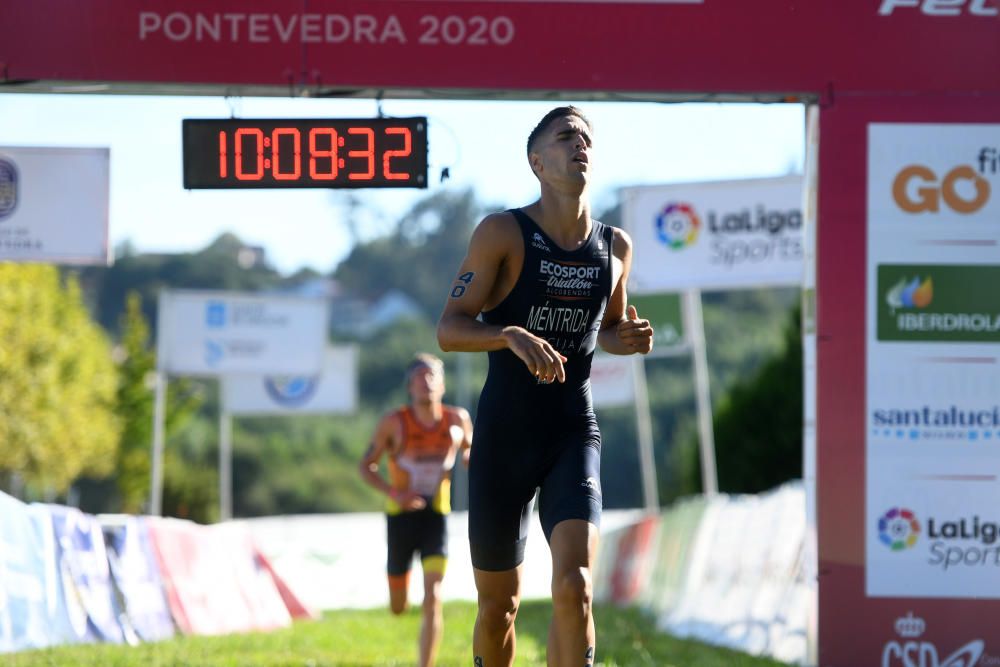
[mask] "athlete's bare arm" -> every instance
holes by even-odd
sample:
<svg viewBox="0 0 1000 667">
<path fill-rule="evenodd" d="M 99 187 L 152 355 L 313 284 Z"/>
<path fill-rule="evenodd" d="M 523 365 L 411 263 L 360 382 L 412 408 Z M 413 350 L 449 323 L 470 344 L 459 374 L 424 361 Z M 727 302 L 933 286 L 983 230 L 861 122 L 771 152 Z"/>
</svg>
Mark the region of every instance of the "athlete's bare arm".
<svg viewBox="0 0 1000 667">
<path fill-rule="evenodd" d="M 473 428 L 472 421 L 468 411 L 463 408 L 458 408 L 458 415 L 461 427 L 463 431 L 463 438 L 460 445 L 461 459 L 464 466 L 468 468 L 471 452 L 472 436 Z"/>
<path fill-rule="evenodd" d="M 360 465 L 360 473 L 362 477 L 368 484 L 390 497 L 406 509 L 421 509 L 427 504 L 422 497 L 408 492 L 395 489 L 384 479 L 379 470 L 381 457 L 395 452 L 402 444 L 402 426 L 397 416 L 393 413 L 389 413 L 381 418 L 375 430 L 372 441 L 362 458 Z"/>
<path fill-rule="evenodd" d="M 628 234 L 618 228 L 614 228 L 612 265 L 614 285 L 601 325 L 598 337 L 598 342 L 602 349 L 613 354 L 648 353 L 652 347 L 653 330 L 648 320 L 639 319 L 634 306 L 627 306 L 626 285 L 631 265 L 632 243 Z"/>
<path fill-rule="evenodd" d="M 447 300 L 437 328 L 438 343 L 443 351 L 492 351 L 508 348 L 520 358 L 532 374 L 549 382 L 556 380 L 562 382 L 566 379 L 563 363 L 566 359 L 545 340 L 532 334 L 522 327 L 489 325 L 476 319 L 481 312 L 497 306 L 510 291 L 516 281 L 520 266 L 513 267 L 512 259 L 519 255 L 524 258 L 519 226 L 510 213 L 489 215 L 477 227 L 471 239 L 467 256 L 462 263 Z"/>
</svg>

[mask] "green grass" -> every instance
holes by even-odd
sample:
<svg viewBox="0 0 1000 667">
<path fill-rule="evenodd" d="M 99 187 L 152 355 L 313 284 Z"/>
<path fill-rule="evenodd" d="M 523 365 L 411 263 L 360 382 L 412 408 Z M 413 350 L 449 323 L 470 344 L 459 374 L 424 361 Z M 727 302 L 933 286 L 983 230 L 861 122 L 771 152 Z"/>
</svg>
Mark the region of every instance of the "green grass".
<svg viewBox="0 0 1000 667">
<path fill-rule="evenodd" d="M 420 617 L 418 609 L 412 608 L 401 617 L 394 617 L 386 610 L 348 610 L 329 612 L 319 621 L 298 622 L 291 628 L 275 632 L 213 637 L 187 637 L 135 647 L 109 645 L 65 646 L 0 656 L 0 664 L 21 667 L 86 665 L 96 667 L 397 667 L 415 665 Z M 597 625 L 597 666 L 612 667 L 773 667 L 785 664 L 689 641 L 679 640 L 657 632 L 651 620 L 637 610 L 598 605 L 594 612 Z M 476 612 L 474 603 L 452 602 L 445 605 L 445 632 L 437 667 L 468 667 L 472 664 L 471 637 Z M 517 620 L 518 642 L 516 666 L 545 666 L 544 656 L 551 605 L 544 601 L 523 601 Z"/>
</svg>

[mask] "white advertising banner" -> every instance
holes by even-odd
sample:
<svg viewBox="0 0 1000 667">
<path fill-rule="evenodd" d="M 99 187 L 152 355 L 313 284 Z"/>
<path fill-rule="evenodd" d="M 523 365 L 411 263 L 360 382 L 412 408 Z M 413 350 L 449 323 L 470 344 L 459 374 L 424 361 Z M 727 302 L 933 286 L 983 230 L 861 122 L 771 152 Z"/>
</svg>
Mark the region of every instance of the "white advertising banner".
<svg viewBox="0 0 1000 667">
<path fill-rule="evenodd" d="M 0 147 L 0 261 L 11 261 L 107 265 L 109 261 L 108 241 L 110 153 L 108 148 Z"/>
<path fill-rule="evenodd" d="M 866 365 L 866 593 L 874 597 L 1000 598 L 1000 283 L 1000 124 L 872 124 L 868 126 Z"/>
<path fill-rule="evenodd" d="M 803 194 L 801 175 L 778 178 L 631 187 L 622 189 L 623 225 L 632 238 L 634 251 L 629 287 L 634 294 L 691 289 L 734 289 L 764 286 L 800 285 L 803 277 L 802 206 Z"/>
<path fill-rule="evenodd" d="M 161 371 L 176 374 L 216 376 L 243 373 L 275 375 L 318 375 L 322 367 L 327 334 L 328 308 L 325 299 L 258 295 L 228 292 L 165 290 L 160 293 L 158 332 L 158 363 Z"/>
<path fill-rule="evenodd" d="M 627 356 L 604 354 L 595 354 L 593 358 L 590 377 L 593 406 L 598 407 L 632 406 L 635 402 L 635 394 L 633 360 L 632 356 Z"/>
<path fill-rule="evenodd" d="M 316 413 L 329 414 L 350 414 L 357 410 L 358 401 L 357 380 L 357 348 L 352 346 L 327 347 L 322 372 L 317 375 L 234 375 L 222 377 L 222 392 L 224 411 L 234 415 L 283 415 Z"/>
</svg>

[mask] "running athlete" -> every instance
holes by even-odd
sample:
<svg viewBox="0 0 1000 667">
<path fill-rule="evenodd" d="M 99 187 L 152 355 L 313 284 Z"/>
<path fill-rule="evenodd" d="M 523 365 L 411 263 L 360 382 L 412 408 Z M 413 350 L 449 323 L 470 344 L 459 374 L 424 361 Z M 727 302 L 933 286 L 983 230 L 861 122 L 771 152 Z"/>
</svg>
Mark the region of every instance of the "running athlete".
<svg viewBox="0 0 1000 667">
<path fill-rule="evenodd" d="M 648 353 L 652 345 L 652 327 L 627 305 L 625 287 L 631 261 L 631 240 L 625 232 L 592 219 L 587 196 L 593 160 L 591 124 L 577 107 L 558 107 L 544 116 L 527 138 L 527 160 L 540 183 L 541 197 L 530 206 L 489 215 L 477 226 L 437 327 L 442 350 L 489 351 L 489 372 L 479 403 L 470 470 L 469 538 L 479 603 L 473 641 L 475 667 L 510 667 L 515 657 L 515 620 L 519 603 L 523 556 L 534 493 L 539 488 L 539 516 L 551 550 L 553 614 L 548 641 L 547 662 L 550 667 L 579 667 L 594 664 L 595 634 L 592 612 L 592 570 L 595 563 L 602 501 L 600 482 L 600 434 L 592 407 L 589 376 L 595 345 L 615 354 Z"/>
<path fill-rule="evenodd" d="M 446 517 L 450 510 L 450 474 L 458 455 L 468 465 L 473 425 L 465 408 L 443 405 L 444 370 L 442 361 L 431 354 L 418 354 L 407 368 L 406 380 L 410 397 L 409 405 L 385 414 L 377 426 L 373 440 L 362 460 L 360 470 L 365 481 L 388 496 L 386 504 L 388 553 L 387 566 L 391 611 L 400 615 L 406 608 L 411 563 L 415 552 L 419 551 L 424 575 L 423 615 L 419 643 L 420 667 L 433 667 L 443 633 L 441 586 L 447 562 L 447 536 Z M 379 473 L 379 461 L 384 453 L 388 458 L 388 483 Z"/>
</svg>

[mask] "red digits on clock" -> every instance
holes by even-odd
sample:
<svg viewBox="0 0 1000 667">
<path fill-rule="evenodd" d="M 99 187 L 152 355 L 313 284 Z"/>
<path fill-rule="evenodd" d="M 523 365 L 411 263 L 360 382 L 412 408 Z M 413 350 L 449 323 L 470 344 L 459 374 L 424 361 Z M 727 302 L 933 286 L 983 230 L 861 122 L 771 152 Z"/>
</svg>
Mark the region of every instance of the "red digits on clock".
<svg viewBox="0 0 1000 667">
<path fill-rule="evenodd" d="M 228 174 L 227 171 L 227 161 L 228 157 L 227 152 L 227 139 L 225 130 L 224 131 L 219 132 L 219 174 L 220 178 L 226 178 Z"/>
<path fill-rule="evenodd" d="M 337 176 L 338 171 L 337 144 L 337 132 L 332 128 L 312 128 L 309 133 L 309 151 L 310 155 L 309 166 L 309 177 L 315 180 L 334 180 Z M 318 148 L 317 138 L 325 134 L 331 144 L 329 149 Z M 330 161 L 329 171 L 320 171 L 317 164 L 317 158 L 326 159 Z"/>
<path fill-rule="evenodd" d="M 297 128 L 275 128 L 272 133 L 271 139 L 272 151 L 272 160 L 271 162 L 272 174 L 275 180 L 298 180 L 301 174 L 300 164 L 301 152 L 301 134 Z M 293 157 L 293 171 L 289 173 L 282 173 L 279 168 L 280 140 L 281 136 L 292 136 Z"/>
<path fill-rule="evenodd" d="M 236 130 L 234 138 L 235 148 L 235 175 L 238 180 L 262 180 L 264 173 L 263 140 L 263 132 L 258 128 L 240 128 Z M 243 165 L 243 138 L 246 136 L 253 137 L 257 156 L 255 170 L 250 173 L 244 172 Z"/>
<path fill-rule="evenodd" d="M 347 177 L 351 180 L 370 180 L 374 177 L 375 173 L 374 131 L 370 128 L 348 128 L 348 134 L 364 134 L 367 138 L 367 150 L 352 150 L 348 152 L 349 157 L 367 157 L 368 166 L 366 173 L 352 173 Z"/>
<path fill-rule="evenodd" d="M 394 157 L 405 157 L 410 155 L 411 151 L 411 133 L 409 129 L 404 127 L 390 127 L 385 129 L 386 135 L 403 135 L 404 139 L 404 145 L 402 149 L 398 150 L 388 150 L 384 153 L 383 160 L 383 173 L 386 179 L 393 180 L 408 180 L 410 175 L 403 173 L 395 173 L 390 170 L 390 160 Z"/>
</svg>

